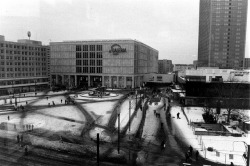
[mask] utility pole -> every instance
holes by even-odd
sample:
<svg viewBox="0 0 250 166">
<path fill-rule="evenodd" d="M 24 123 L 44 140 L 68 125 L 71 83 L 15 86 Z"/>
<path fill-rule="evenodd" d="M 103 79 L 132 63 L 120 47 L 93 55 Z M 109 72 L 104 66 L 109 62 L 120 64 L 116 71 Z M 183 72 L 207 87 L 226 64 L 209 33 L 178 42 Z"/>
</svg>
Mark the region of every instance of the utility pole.
<svg viewBox="0 0 250 166">
<path fill-rule="evenodd" d="M 131 128 L 130 124 L 130 120 L 131 108 L 131 97 L 129 97 L 129 133 L 130 131 L 130 126 Z"/>
<path fill-rule="evenodd" d="M 117 150 L 119 155 L 120 145 L 120 110 L 118 113 L 118 145 Z"/>
<path fill-rule="evenodd" d="M 97 133 L 97 166 L 99 166 L 99 133 Z"/>
</svg>

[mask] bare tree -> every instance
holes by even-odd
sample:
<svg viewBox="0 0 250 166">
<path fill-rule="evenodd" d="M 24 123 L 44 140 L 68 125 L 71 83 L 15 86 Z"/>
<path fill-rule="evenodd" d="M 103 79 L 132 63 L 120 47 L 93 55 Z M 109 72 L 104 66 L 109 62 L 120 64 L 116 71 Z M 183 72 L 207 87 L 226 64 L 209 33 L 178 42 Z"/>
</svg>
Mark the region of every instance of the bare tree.
<svg viewBox="0 0 250 166">
<path fill-rule="evenodd" d="M 228 80 L 226 82 L 222 83 L 217 83 L 217 86 L 216 84 L 215 89 L 219 99 L 220 100 L 216 102 L 222 102 L 221 106 L 225 108 L 227 111 L 227 122 L 229 122 L 232 111 L 237 108 L 240 108 L 242 104 L 241 104 L 240 100 L 238 100 L 236 99 L 241 97 L 240 91 L 241 87 L 242 86 L 240 81 L 237 80 L 234 76 L 230 76 Z"/>
</svg>

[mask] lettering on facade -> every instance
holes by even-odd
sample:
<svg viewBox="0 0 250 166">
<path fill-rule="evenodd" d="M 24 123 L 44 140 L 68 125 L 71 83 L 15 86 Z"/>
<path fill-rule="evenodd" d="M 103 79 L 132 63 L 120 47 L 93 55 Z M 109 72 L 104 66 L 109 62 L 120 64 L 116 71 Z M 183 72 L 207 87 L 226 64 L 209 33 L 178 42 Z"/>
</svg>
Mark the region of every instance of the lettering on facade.
<svg viewBox="0 0 250 166">
<path fill-rule="evenodd" d="M 120 53 L 127 52 L 126 49 L 127 48 L 121 48 L 121 46 L 117 44 L 113 44 L 111 47 L 111 50 L 109 50 L 109 53 L 113 53 L 113 55 L 118 55 Z"/>
<path fill-rule="evenodd" d="M 234 74 L 234 76 L 238 76 L 249 75 L 249 72 L 239 71 L 234 71 L 229 73 Z"/>
</svg>

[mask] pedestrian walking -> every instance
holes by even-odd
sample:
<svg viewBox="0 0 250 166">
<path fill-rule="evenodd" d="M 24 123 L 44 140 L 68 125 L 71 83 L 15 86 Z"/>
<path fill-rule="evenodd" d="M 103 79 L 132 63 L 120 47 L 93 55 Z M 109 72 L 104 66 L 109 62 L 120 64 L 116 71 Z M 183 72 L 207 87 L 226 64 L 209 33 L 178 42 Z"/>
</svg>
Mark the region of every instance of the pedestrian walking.
<svg viewBox="0 0 250 166">
<path fill-rule="evenodd" d="M 23 135 L 21 135 L 20 138 L 20 143 L 23 143 Z"/>
<path fill-rule="evenodd" d="M 52 100 L 53 106 L 55 106 L 54 100 L 53 102 Z"/>
<path fill-rule="evenodd" d="M 48 96 L 46 97 L 47 99 L 48 101 Z"/>
<path fill-rule="evenodd" d="M 65 104 L 66 106 L 67 102 L 65 99 Z"/>
<path fill-rule="evenodd" d="M 62 104 L 62 100 L 61 98 L 61 102 Z"/>
<path fill-rule="evenodd" d="M 20 138 L 18 134 L 17 136 L 17 143 L 21 142 L 20 141 Z"/>
<path fill-rule="evenodd" d="M 180 113 L 178 111 L 177 115 L 177 119 L 180 119 Z"/>
<path fill-rule="evenodd" d="M 8 120 L 9 122 L 10 118 L 8 115 Z"/>
<path fill-rule="evenodd" d="M 32 130 L 33 132 L 34 127 L 33 123 L 32 126 Z"/>
<path fill-rule="evenodd" d="M 28 130 L 28 124 L 26 124 L 26 130 Z"/>
<path fill-rule="evenodd" d="M 162 141 L 161 146 L 161 150 L 164 150 L 165 148 L 165 143 L 166 142 Z"/>
<path fill-rule="evenodd" d="M 26 102 L 26 106 L 28 104 L 27 100 Z"/>
<path fill-rule="evenodd" d="M 196 161 L 198 161 L 199 155 L 199 151 L 197 150 L 195 155 L 196 157 Z"/>
<path fill-rule="evenodd" d="M 192 157 L 193 149 L 194 148 L 190 145 L 189 149 L 190 153 L 190 157 Z"/>
<path fill-rule="evenodd" d="M 154 114 L 156 117 L 156 110 L 154 110 Z"/>
<path fill-rule="evenodd" d="M 25 155 L 28 155 L 28 148 L 26 144 L 25 149 Z"/>
</svg>

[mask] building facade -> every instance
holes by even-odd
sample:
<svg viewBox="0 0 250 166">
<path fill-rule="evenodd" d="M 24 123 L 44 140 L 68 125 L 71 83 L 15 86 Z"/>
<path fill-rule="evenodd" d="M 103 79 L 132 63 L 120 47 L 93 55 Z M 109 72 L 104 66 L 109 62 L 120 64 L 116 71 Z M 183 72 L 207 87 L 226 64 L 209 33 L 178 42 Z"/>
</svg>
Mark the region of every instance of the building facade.
<svg viewBox="0 0 250 166">
<path fill-rule="evenodd" d="M 6 41 L 4 36 L 0 36 L 0 94 L 5 95 L 23 92 L 30 91 L 34 91 L 39 87 L 48 85 L 48 74 L 47 67 L 48 69 L 48 64 L 47 57 L 48 59 L 49 46 L 43 46 L 40 41 L 29 40 L 23 39 L 16 42 Z"/>
<path fill-rule="evenodd" d="M 169 73 L 173 71 L 173 65 L 171 60 L 168 60 L 164 59 L 162 60 L 158 60 L 158 73 L 161 74 L 165 74 Z"/>
<path fill-rule="evenodd" d="M 194 69 L 194 65 L 192 64 L 175 64 L 174 67 L 174 71 L 183 71 L 187 70 Z"/>
<path fill-rule="evenodd" d="M 230 68 L 241 69 L 243 66 L 243 62 L 245 51 L 246 32 L 247 18 L 247 6 L 248 0 L 200 0 L 200 11 L 199 28 L 198 51 L 198 67 L 209 67 Z"/>
<path fill-rule="evenodd" d="M 244 61 L 244 69 L 250 69 L 250 58 L 245 58 Z"/>
<path fill-rule="evenodd" d="M 77 86 L 75 87 L 91 87 L 102 86 L 116 88 L 132 88 L 141 86 L 143 82 L 143 78 L 144 74 L 157 72 L 158 68 L 158 51 L 138 41 L 129 39 L 127 40 L 104 40 L 82 41 L 76 41 L 54 42 L 50 43 L 51 55 L 51 65 L 50 69 L 51 73 L 51 85 L 64 85 L 67 87 Z"/>
</svg>

